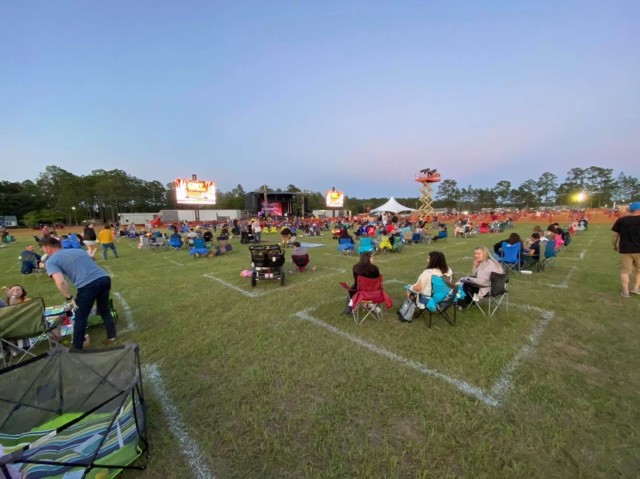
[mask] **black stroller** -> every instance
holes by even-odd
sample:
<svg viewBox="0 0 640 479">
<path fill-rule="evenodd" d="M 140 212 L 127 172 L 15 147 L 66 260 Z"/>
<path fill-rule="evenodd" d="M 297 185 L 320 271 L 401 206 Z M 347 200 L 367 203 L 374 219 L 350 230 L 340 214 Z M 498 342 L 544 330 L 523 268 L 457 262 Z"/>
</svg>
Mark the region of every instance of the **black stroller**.
<svg viewBox="0 0 640 479">
<path fill-rule="evenodd" d="M 284 252 L 280 245 L 251 245 L 249 248 L 251 255 L 253 271 L 251 278 L 251 283 L 254 288 L 258 280 L 273 279 L 279 279 L 282 287 L 285 281 L 285 271 L 283 267 L 285 260 Z"/>
</svg>

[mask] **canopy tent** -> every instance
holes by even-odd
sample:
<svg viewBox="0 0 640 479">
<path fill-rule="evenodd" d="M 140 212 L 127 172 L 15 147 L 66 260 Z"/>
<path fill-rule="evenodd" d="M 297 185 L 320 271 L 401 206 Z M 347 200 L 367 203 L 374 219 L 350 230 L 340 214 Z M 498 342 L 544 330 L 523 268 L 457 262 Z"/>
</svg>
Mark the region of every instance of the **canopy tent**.
<svg viewBox="0 0 640 479">
<path fill-rule="evenodd" d="M 376 208 L 371 210 L 371 213 L 386 212 L 398 213 L 405 211 L 415 211 L 415 209 L 404 206 L 397 202 L 394 197 L 390 197 L 390 199 L 384 204 Z"/>
</svg>

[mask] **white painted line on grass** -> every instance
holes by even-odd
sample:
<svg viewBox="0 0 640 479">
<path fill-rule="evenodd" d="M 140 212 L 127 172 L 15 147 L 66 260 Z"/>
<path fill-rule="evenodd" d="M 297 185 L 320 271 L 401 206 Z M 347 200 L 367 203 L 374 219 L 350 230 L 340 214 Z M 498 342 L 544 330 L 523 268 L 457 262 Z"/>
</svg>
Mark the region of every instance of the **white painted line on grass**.
<svg viewBox="0 0 640 479">
<path fill-rule="evenodd" d="M 346 273 L 346 270 L 342 269 L 335 268 L 329 267 L 324 267 L 321 269 L 325 269 L 335 271 L 342 274 L 342 273 Z"/>
<path fill-rule="evenodd" d="M 168 392 L 165 387 L 157 365 L 152 364 L 143 368 L 143 374 L 153 387 L 155 394 L 159 400 L 169 424 L 169 430 L 177 440 L 182 454 L 186 457 L 186 461 L 192 473 L 192 477 L 207 479 L 215 479 L 215 475 L 208 468 L 202 452 L 197 443 L 190 437 L 180 412 L 174 404 Z"/>
<path fill-rule="evenodd" d="M 114 277 L 116 276 L 112 271 L 109 266 L 103 265 L 102 264 L 102 268 L 108 273 L 110 277 Z"/>
<path fill-rule="evenodd" d="M 575 272 L 580 270 L 576 266 L 572 266 L 566 276 L 561 283 L 557 284 L 549 284 L 548 286 L 556 288 L 566 289 L 568 288 L 568 284 L 571 277 Z"/>
<path fill-rule="evenodd" d="M 180 266 L 185 266 L 185 264 L 181 263 L 178 262 L 170 258 L 165 257 L 162 259 L 164 259 L 169 262 L 175 265 Z"/>
<path fill-rule="evenodd" d="M 133 246 L 133 244 L 129 241 L 128 241 L 124 244 L 127 244 L 130 248 L 134 249 L 138 249 L 137 246 Z"/>
<path fill-rule="evenodd" d="M 472 385 L 462 380 L 449 376 L 415 361 L 408 359 L 351 335 L 341 330 L 310 315 L 311 308 L 300 311 L 294 315 L 298 318 L 321 327 L 350 341 L 362 347 L 389 359 L 404 365 L 424 374 L 440 379 L 452 385 L 462 392 L 475 398 L 492 407 L 496 407 L 500 405 L 499 401 L 478 387 Z"/>
<path fill-rule="evenodd" d="M 137 329 L 137 325 L 135 323 L 133 319 L 133 314 L 131 309 L 120 292 L 113 292 L 113 294 L 118 300 L 122 306 L 127 324 L 126 328 L 120 329 L 121 332 L 129 332 Z"/>
<path fill-rule="evenodd" d="M 213 275 L 213 274 L 208 273 L 203 275 L 203 277 L 216 281 L 228 288 L 232 289 L 250 298 L 262 296 L 267 293 L 261 292 L 251 291 L 247 291 L 239 287 L 225 281 Z M 247 281 L 249 280 L 247 277 Z"/>
<path fill-rule="evenodd" d="M 541 318 L 536 324 L 532 333 L 528 338 L 528 343 L 525 343 L 515 356 L 509 362 L 502 370 L 498 379 L 490 391 L 491 396 L 501 401 L 506 393 L 512 388 L 512 376 L 514 372 L 524 359 L 531 355 L 534 349 L 549 323 L 554 317 L 554 312 L 541 309 L 533 306 L 523 305 L 512 305 L 528 311 L 532 311 L 540 314 Z"/>
<path fill-rule="evenodd" d="M 584 250 L 580 253 L 579 258 L 581 260 L 583 260 L 587 251 L 586 249 Z"/>
</svg>

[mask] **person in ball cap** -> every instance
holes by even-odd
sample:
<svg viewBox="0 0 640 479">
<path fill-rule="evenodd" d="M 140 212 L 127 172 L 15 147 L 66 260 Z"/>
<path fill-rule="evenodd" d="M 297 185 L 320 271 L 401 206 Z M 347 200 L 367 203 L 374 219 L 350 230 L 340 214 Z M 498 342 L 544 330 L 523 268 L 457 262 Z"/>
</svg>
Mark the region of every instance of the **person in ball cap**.
<svg viewBox="0 0 640 479">
<path fill-rule="evenodd" d="M 612 228 L 613 233 L 612 240 L 613 249 L 620 254 L 620 278 L 622 290 L 620 295 L 626 298 L 630 297 L 630 293 L 640 295 L 640 201 L 636 201 L 629 204 L 629 214 L 616 220 Z M 635 278 L 633 287 L 630 291 L 630 283 L 631 275 L 635 270 Z"/>
</svg>

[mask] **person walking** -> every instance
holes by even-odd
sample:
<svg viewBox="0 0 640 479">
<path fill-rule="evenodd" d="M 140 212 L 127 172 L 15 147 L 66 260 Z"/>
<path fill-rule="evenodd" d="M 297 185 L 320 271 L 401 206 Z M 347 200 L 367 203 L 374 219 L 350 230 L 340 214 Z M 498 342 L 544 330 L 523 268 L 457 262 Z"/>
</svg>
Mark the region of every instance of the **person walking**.
<svg viewBox="0 0 640 479">
<path fill-rule="evenodd" d="M 94 227 L 95 226 L 93 222 L 89 222 L 84 228 L 83 233 L 83 241 L 87 248 L 87 252 L 91 258 L 94 258 L 97 251 L 97 236 Z"/>
<path fill-rule="evenodd" d="M 75 249 L 62 249 L 60 241 L 50 235 L 42 239 L 40 244 L 43 250 L 49 257 L 45 265 L 48 275 L 53 279 L 56 286 L 67 302 L 70 302 L 75 312 L 73 339 L 73 348 L 82 350 L 84 344 L 88 317 L 95 302 L 98 314 L 101 316 L 106 329 L 107 342 L 110 343 L 116 340 L 116 326 L 109 309 L 109 299 L 111 287 L 111 277 L 91 259 L 83 250 Z M 71 292 L 67 280 L 77 288 L 76 297 Z"/>
<path fill-rule="evenodd" d="M 617 219 L 611 230 L 613 231 L 612 242 L 613 249 L 620 254 L 620 280 L 622 289 L 621 296 L 626 298 L 630 297 L 630 293 L 640 295 L 640 201 L 632 202 L 629 206 L 629 215 Z M 630 291 L 629 287 L 631 274 L 635 271 L 635 279 L 633 289 Z"/>
<path fill-rule="evenodd" d="M 110 248 L 112 250 L 115 257 L 118 258 L 118 254 L 114 242 L 114 236 L 110 226 L 111 225 L 105 224 L 103 230 L 99 231 L 98 238 L 99 242 L 102 244 L 103 256 L 104 260 L 107 260 L 107 252 Z"/>
</svg>

